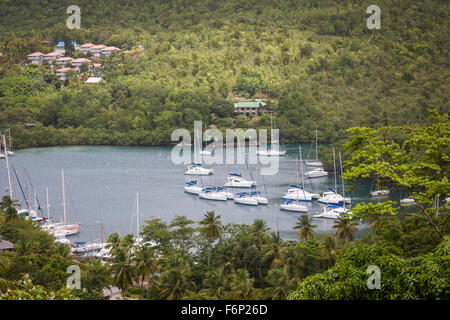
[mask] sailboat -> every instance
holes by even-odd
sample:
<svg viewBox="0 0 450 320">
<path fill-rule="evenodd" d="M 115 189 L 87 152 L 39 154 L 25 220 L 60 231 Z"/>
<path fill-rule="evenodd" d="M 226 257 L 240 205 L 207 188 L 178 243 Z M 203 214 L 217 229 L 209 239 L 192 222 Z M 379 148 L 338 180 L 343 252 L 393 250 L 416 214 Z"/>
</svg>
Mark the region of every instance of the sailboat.
<svg viewBox="0 0 450 320">
<path fill-rule="evenodd" d="M 334 189 L 327 187 L 328 192 L 323 192 L 322 197 L 320 197 L 318 201 L 321 203 L 336 205 L 341 205 L 344 201 L 347 203 L 351 203 L 351 198 L 345 198 L 337 193 L 337 173 L 336 166 L 335 151 L 333 147 L 333 153 L 334 173 L 334 177 L 335 185 Z"/>
<path fill-rule="evenodd" d="M 203 187 L 202 187 L 197 184 L 197 180 L 192 180 L 194 181 L 189 181 L 184 184 L 186 185 L 184 188 L 185 192 L 198 195 L 203 189 Z"/>
<path fill-rule="evenodd" d="M 199 196 L 200 198 L 208 200 L 225 201 L 228 199 L 227 194 L 224 192 L 218 192 L 222 190 L 220 190 L 216 187 L 209 187 L 202 189 L 202 190 L 199 194 Z"/>
<path fill-rule="evenodd" d="M 316 128 L 315 133 L 315 159 L 313 160 L 307 160 L 307 166 L 312 167 L 323 167 L 323 165 L 322 161 L 318 159 L 318 132 Z"/>
<path fill-rule="evenodd" d="M 256 187 L 257 184 L 256 181 L 251 180 L 247 180 L 243 178 L 242 179 L 242 174 L 238 173 L 230 173 L 228 177 L 226 179 L 225 185 L 226 187 L 239 188 L 249 188 Z"/>
<path fill-rule="evenodd" d="M 301 188 L 295 188 L 295 193 L 292 192 L 290 194 L 289 192 L 283 197 L 281 206 L 279 207 L 283 210 L 298 212 L 307 212 L 308 208 L 298 202 L 300 201 L 312 201 L 312 196 L 309 194 L 307 194 L 303 187 L 303 163 L 301 166 L 301 174 L 302 178 L 301 180 L 302 184 Z M 298 165 L 297 167 L 297 179 L 299 178 Z M 301 146 L 299 146 L 299 152 L 301 158 Z M 295 198 L 293 195 L 295 194 Z"/>
<path fill-rule="evenodd" d="M 66 207 L 65 190 L 65 185 L 64 172 L 63 168 L 61 172 L 62 178 L 62 184 L 63 206 L 63 222 L 61 223 L 55 223 L 48 226 L 50 227 L 48 231 L 56 236 L 57 235 L 61 234 L 65 236 L 69 236 L 72 235 L 77 234 L 79 230 L 78 231 L 79 225 L 77 224 L 68 224 L 67 221 Z"/>
<path fill-rule="evenodd" d="M 311 201 L 314 199 L 318 199 L 320 195 L 313 193 L 311 193 L 305 190 L 304 185 L 304 181 L 303 162 L 301 146 L 299 146 L 299 151 L 301 167 L 301 185 L 290 185 L 290 186 L 287 192 L 283 197 L 283 199 L 305 201 Z M 299 181 L 299 175 L 298 164 L 297 167 L 297 178 Z"/>
<path fill-rule="evenodd" d="M 214 173 L 214 170 L 212 169 L 203 168 L 201 164 L 199 163 L 192 163 L 185 172 L 184 174 L 187 175 L 209 175 Z"/>
<path fill-rule="evenodd" d="M 266 148 L 266 150 L 257 150 L 257 155 L 262 156 L 285 156 L 286 152 L 286 150 L 273 150 L 273 145 L 277 144 L 280 142 L 272 139 L 274 138 L 271 137 L 271 145 Z M 272 118 L 272 112 L 270 116 L 271 122 L 271 133 L 273 129 Z"/>
</svg>

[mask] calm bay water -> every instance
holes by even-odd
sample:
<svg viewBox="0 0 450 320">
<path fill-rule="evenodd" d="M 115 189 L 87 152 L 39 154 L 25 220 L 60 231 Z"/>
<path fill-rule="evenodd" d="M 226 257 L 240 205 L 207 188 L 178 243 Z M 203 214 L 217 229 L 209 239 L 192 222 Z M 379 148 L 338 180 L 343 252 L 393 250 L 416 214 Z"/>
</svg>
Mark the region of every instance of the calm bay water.
<svg viewBox="0 0 450 320">
<path fill-rule="evenodd" d="M 159 217 L 168 222 L 177 215 L 183 215 L 195 221 L 201 220 L 205 212 L 213 210 L 220 215 L 223 223 L 242 223 L 251 224 L 256 219 L 264 219 L 272 230 L 278 229 L 284 239 L 295 239 L 294 227 L 299 213 L 281 211 L 279 206 L 282 197 L 290 184 L 297 184 L 296 158 L 298 154 L 298 145 L 287 145 L 287 156 L 280 158 L 280 168 L 277 175 L 261 177 L 257 165 L 251 166 L 254 177 L 263 196 L 265 195 L 263 180 L 269 201 L 269 206 L 247 206 L 235 204 L 232 200 L 215 202 L 201 199 L 194 195 L 184 193 L 183 184 L 196 176 L 184 176 L 185 166 L 173 164 L 170 159 L 171 147 L 99 147 L 95 146 L 46 148 L 18 150 L 15 157 L 10 158 L 17 172 L 25 192 L 32 194 L 30 186 L 25 178 L 25 170 L 27 171 L 45 214 L 46 203 L 45 188 L 49 188 L 50 216 L 59 220 L 63 213 L 61 178 L 61 170 L 63 167 L 66 179 L 66 201 L 68 220 L 72 222 L 81 221 L 80 234 L 69 238 L 88 241 L 99 238 L 98 220 L 102 222 L 106 233 L 118 232 L 124 234 L 129 232 L 136 195 L 139 191 L 141 221 L 153 217 Z M 334 187 L 334 174 L 330 173 L 328 177 L 305 180 L 305 189 L 317 193 L 325 191 L 327 186 Z M 213 165 L 216 174 L 202 178 L 204 185 L 222 185 L 227 175 L 226 165 Z M 369 200 L 368 196 L 371 186 L 369 183 L 358 186 L 351 195 L 355 203 Z M 7 194 L 8 179 L 4 160 L 0 161 L 0 188 L 2 194 Z M 331 230 L 334 221 L 325 219 L 315 219 L 314 223 L 318 226 L 317 231 Z M 249 179 L 249 174 L 244 165 L 228 165 L 228 172 L 242 173 L 245 178 Z M 308 214 L 312 215 L 322 211 L 324 206 L 315 201 L 306 204 L 309 208 Z M 14 197 L 24 203 L 19 187 L 15 180 Z M 308 154 L 310 145 L 302 145 L 303 154 Z"/>
</svg>

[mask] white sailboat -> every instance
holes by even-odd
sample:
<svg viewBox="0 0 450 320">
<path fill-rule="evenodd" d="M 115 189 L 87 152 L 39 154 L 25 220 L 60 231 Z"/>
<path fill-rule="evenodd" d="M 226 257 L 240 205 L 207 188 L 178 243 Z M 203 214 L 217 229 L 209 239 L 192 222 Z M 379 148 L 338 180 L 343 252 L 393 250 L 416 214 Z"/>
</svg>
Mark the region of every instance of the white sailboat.
<svg viewBox="0 0 450 320">
<path fill-rule="evenodd" d="M 318 178 L 328 176 L 328 172 L 327 172 L 322 168 L 316 168 L 307 172 L 306 172 L 305 176 L 308 178 Z"/>
<path fill-rule="evenodd" d="M 372 197 L 381 197 L 388 196 L 390 194 L 390 190 L 384 189 L 385 190 L 381 190 L 371 191 L 370 193 Z"/>
<path fill-rule="evenodd" d="M 63 236 L 68 236 L 73 235 L 78 233 L 79 229 L 79 225 L 77 224 L 68 224 L 67 221 L 66 207 L 65 190 L 65 184 L 64 173 L 63 168 L 61 172 L 62 176 L 62 184 L 63 206 L 63 222 L 61 223 L 53 223 L 48 225 L 45 229 L 50 233 L 56 236 L 65 235 Z"/>
<path fill-rule="evenodd" d="M 250 193 L 246 192 L 241 192 L 243 193 L 236 193 L 234 198 L 234 202 L 240 204 L 257 206 L 258 205 L 258 201 L 257 197 L 253 197 Z"/>
<path fill-rule="evenodd" d="M 227 196 L 228 195 L 224 192 L 218 192 L 216 187 L 208 187 L 208 188 L 201 189 L 203 190 L 199 193 L 199 196 L 200 198 L 208 200 L 225 201 L 228 199 Z"/>
<path fill-rule="evenodd" d="M 256 187 L 257 185 L 256 181 L 250 181 L 243 178 L 242 179 L 242 174 L 235 173 L 231 173 L 227 178 L 225 184 L 226 187 L 237 188 L 249 188 Z"/>
<path fill-rule="evenodd" d="M 214 170 L 212 169 L 203 168 L 200 163 L 192 163 L 185 172 L 184 174 L 187 175 L 207 175 L 214 174 Z"/>
<path fill-rule="evenodd" d="M 203 188 L 197 184 L 197 180 L 193 180 L 185 183 L 186 185 L 184 188 L 185 192 L 198 195 L 200 194 Z"/>
<path fill-rule="evenodd" d="M 322 161 L 318 159 L 318 139 L 317 130 L 316 128 L 315 135 L 315 146 L 316 144 L 315 153 L 315 159 L 313 160 L 307 160 L 306 164 L 310 167 L 323 167 L 323 165 Z"/>
<path fill-rule="evenodd" d="M 282 199 L 282 203 L 279 207 L 283 210 L 297 212 L 302 212 L 306 213 L 309 211 L 308 210 L 307 206 L 300 204 L 301 203 L 297 200 L 288 199 Z"/>
<path fill-rule="evenodd" d="M 336 166 L 335 151 L 333 147 L 333 152 L 334 174 L 334 182 L 335 184 L 334 189 L 327 187 L 328 192 L 323 192 L 322 196 L 318 200 L 320 203 L 338 205 L 342 204 L 345 200 L 346 203 L 351 203 L 351 198 L 345 198 L 344 200 L 344 197 L 337 193 L 337 171 Z"/>
<path fill-rule="evenodd" d="M 319 214 L 313 215 L 314 218 L 319 218 L 334 219 L 338 219 L 348 212 L 349 210 L 343 207 L 337 206 L 324 206 L 324 208 L 323 212 Z M 327 211 L 327 207 L 331 209 Z"/>
</svg>

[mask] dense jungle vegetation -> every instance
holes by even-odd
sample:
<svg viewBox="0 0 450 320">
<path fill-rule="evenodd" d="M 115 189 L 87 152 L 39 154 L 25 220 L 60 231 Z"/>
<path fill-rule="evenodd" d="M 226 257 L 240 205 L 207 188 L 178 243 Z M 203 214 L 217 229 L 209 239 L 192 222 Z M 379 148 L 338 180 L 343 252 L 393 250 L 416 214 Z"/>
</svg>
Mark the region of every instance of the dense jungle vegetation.
<svg viewBox="0 0 450 320">
<path fill-rule="evenodd" d="M 319 129 L 319 141 L 332 142 L 346 136 L 345 129 L 356 126 L 379 127 L 383 125 L 417 124 L 425 121 L 428 107 L 443 113 L 449 112 L 448 3 L 441 1 L 394 1 L 380 0 L 377 4 L 381 9 L 381 30 L 368 30 L 366 26 L 368 1 L 297 0 L 249 1 L 228 0 L 132 1 L 78 1 L 81 11 L 81 30 L 70 30 L 65 26 L 69 1 L 6 1 L 1 2 L 0 19 L 0 128 L 11 128 L 16 147 L 87 144 L 140 145 L 160 145 L 169 143 L 172 130 L 179 127 L 192 128 L 194 120 L 202 120 L 210 126 L 221 128 L 268 127 L 270 123 L 267 114 L 255 118 L 233 114 L 233 107 L 227 98 L 245 97 L 268 99 L 284 142 L 310 142 L 313 138 L 315 129 Z M 123 51 L 107 59 L 102 59 L 106 82 L 96 85 L 84 84 L 87 73 L 62 83 L 46 68 L 27 64 L 26 55 L 35 51 L 48 52 L 54 50 L 40 43 L 47 39 L 54 44 L 59 41 L 93 42 L 120 47 Z M 24 128 L 25 123 L 35 124 L 33 128 Z"/>
</svg>

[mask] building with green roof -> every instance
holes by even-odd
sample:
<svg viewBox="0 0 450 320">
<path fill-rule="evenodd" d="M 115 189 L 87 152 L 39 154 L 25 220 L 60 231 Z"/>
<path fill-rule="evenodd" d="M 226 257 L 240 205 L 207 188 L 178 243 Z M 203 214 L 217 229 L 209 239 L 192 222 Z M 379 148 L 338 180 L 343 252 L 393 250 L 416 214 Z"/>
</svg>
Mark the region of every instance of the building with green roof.
<svg viewBox="0 0 450 320">
<path fill-rule="evenodd" d="M 247 116 L 251 114 L 258 115 L 263 111 L 265 112 L 267 103 L 263 101 L 260 99 L 256 99 L 252 101 L 245 101 L 235 102 L 234 105 L 234 111 L 243 114 L 247 115 Z"/>
</svg>

